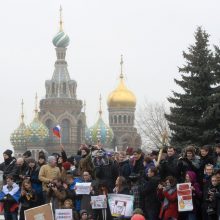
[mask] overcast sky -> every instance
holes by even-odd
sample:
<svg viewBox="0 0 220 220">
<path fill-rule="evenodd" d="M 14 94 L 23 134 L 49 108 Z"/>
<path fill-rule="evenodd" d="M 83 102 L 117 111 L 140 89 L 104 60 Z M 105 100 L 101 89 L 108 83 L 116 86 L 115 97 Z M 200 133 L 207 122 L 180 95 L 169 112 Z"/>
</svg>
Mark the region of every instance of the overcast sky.
<svg viewBox="0 0 220 220">
<path fill-rule="evenodd" d="M 58 31 L 59 11 L 60 3 L 63 9 L 64 30 L 69 36 L 71 41 L 67 51 L 66 57 L 71 78 L 76 80 L 78 84 L 77 93 L 78 98 L 87 101 L 87 122 L 90 127 L 97 119 L 99 93 L 103 95 L 103 104 L 104 116 L 107 122 L 107 110 L 106 101 L 108 94 L 117 86 L 120 69 L 120 55 L 124 54 L 124 71 L 127 85 L 135 94 L 137 98 L 137 109 L 142 105 L 145 99 L 149 101 L 166 102 L 166 98 L 171 94 L 171 90 L 178 90 L 172 79 L 179 76 L 177 67 L 183 65 L 182 51 L 187 49 L 190 44 L 194 42 L 193 36 L 197 26 L 202 26 L 211 35 L 210 40 L 211 45 L 220 43 L 220 1 L 194 0 L 162 0 L 158 1 L 138 0 L 39 0 L 16 0 L 1 1 L 0 26 L 1 30 L 0 39 L 0 64 L 1 78 L 0 95 L 1 99 L 0 120 L 2 125 L 0 143 L 2 151 L 8 148 L 12 148 L 9 140 L 11 132 L 19 125 L 20 119 L 21 99 L 24 99 L 25 122 L 29 124 L 33 117 L 34 99 L 36 91 L 41 99 L 45 94 L 45 80 L 51 79 L 54 68 L 54 63 L 56 59 L 54 47 L 51 40 Z"/>
</svg>

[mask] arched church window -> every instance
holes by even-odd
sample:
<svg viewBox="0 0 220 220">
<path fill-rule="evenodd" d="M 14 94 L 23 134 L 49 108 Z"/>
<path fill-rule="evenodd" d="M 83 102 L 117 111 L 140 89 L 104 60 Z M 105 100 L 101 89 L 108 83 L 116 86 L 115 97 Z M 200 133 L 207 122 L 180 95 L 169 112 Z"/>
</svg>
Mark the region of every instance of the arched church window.
<svg viewBox="0 0 220 220">
<path fill-rule="evenodd" d="M 64 119 L 63 121 L 62 119 L 61 126 L 61 135 L 62 143 L 66 143 L 66 144 L 70 142 L 70 123 L 68 119 Z"/>
<path fill-rule="evenodd" d="M 79 147 L 81 143 L 82 145 L 82 136 L 83 136 L 82 132 L 83 130 L 82 121 L 78 121 L 77 126 L 77 143 Z"/>
<path fill-rule="evenodd" d="M 131 122 L 131 116 L 128 116 L 128 124 L 132 123 Z"/>
<path fill-rule="evenodd" d="M 52 86 L 52 94 L 55 94 L 55 83 L 53 81 Z"/>
<path fill-rule="evenodd" d="M 110 117 L 110 122 L 113 123 L 113 116 Z"/>
<path fill-rule="evenodd" d="M 63 94 L 66 94 L 66 83 L 64 81 L 63 86 Z"/>
<path fill-rule="evenodd" d="M 124 114 L 123 119 L 124 124 L 128 123 L 127 122 L 127 116 L 125 115 Z"/>
<path fill-rule="evenodd" d="M 54 141 L 54 136 L 52 130 L 54 126 L 54 124 L 52 120 L 51 119 L 47 119 L 49 120 L 46 120 L 45 124 L 49 131 L 49 138 L 48 142 L 53 143 Z"/>
<path fill-rule="evenodd" d="M 122 121 L 122 116 L 120 114 L 118 118 L 118 123 L 121 123 Z"/>
<path fill-rule="evenodd" d="M 117 116 L 115 114 L 114 119 L 114 123 L 117 124 Z"/>
</svg>

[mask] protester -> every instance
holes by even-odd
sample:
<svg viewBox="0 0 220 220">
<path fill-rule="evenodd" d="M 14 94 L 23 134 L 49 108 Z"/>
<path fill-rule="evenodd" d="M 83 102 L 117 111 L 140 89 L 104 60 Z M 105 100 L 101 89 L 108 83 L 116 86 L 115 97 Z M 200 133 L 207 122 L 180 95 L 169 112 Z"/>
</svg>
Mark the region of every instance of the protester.
<svg viewBox="0 0 220 220">
<path fill-rule="evenodd" d="M 49 201 L 47 195 L 47 194 L 49 190 L 48 184 L 52 182 L 54 178 L 58 178 L 62 176 L 61 175 L 60 171 L 58 167 L 56 167 L 56 158 L 54 156 L 50 156 L 49 158 L 48 156 L 48 164 L 44 165 L 40 168 L 39 175 L 39 179 L 42 183 L 43 191 L 44 200 L 47 204 Z"/>
<path fill-rule="evenodd" d="M 26 179 L 22 182 L 21 190 L 20 205 L 21 203 L 20 212 L 20 216 L 19 220 L 25 220 L 24 213 L 25 210 L 35 207 L 39 205 L 37 202 L 37 195 L 33 189 L 31 185 L 31 184 L 30 180 Z"/>
<path fill-rule="evenodd" d="M 133 151 L 133 157 L 131 161 L 131 172 L 134 173 L 142 175 L 144 175 L 144 167 L 143 163 L 144 159 L 143 153 L 141 149 L 136 149 L 138 150 Z"/>
<path fill-rule="evenodd" d="M 118 160 L 118 170 L 119 170 L 118 172 L 119 176 L 123 176 L 124 177 L 128 180 L 129 176 L 131 172 L 131 167 L 129 162 L 129 158 L 128 160 L 126 153 L 124 151 L 120 151 L 119 153 Z"/>
<path fill-rule="evenodd" d="M 19 185 L 14 182 L 14 178 L 11 176 L 7 176 L 6 179 L 6 185 L 4 185 L 1 192 L 0 193 L 0 200 L 2 207 L 0 208 L 4 210 L 4 216 L 5 220 L 18 220 L 18 213 L 19 203 L 20 193 L 20 189 Z"/>
<path fill-rule="evenodd" d="M 160 184 L 158 186 L 158 196 L 159 198 L 162 202 L 159 218 L 163 220 L 176 219 L 178 219 L 178 209 L 177 198 L 176 179 L 174 178 L 175 177 L 169 176 L 165 179 L 165 183 L 164 185 Z"/>
<path fill-rule="evenodd" d="M 3 180 L 5 184 L 6 182 L 6 178 L 7 176 L 11 176 L 15 178 L 16 178 L 17 174 L 17 166 L 14 164 L 16 164 L 16 160 L 13 156 L 12 158 L 12 154 L 13 152 L 11 150 L 7 149 L 7 150 L 3 152 L 3 154 L 4 162 L 0 164 L 0 170 L 3 171 Z"/>
<path fill-rule="evenodd" d="M 160 204 L 159 200 L 157 196 L 157 189 L 160 179 L 157 174 L 158 174 L 157 168 L 153 167 L 152 167 L 148 169 L 148 175 L 147 173 L 148 180 L 143 190 L 144 194 L 144 208 L 145 216 L 146 216 L 148 220 L 157 220 L 159 217 Z"/>
</svg>

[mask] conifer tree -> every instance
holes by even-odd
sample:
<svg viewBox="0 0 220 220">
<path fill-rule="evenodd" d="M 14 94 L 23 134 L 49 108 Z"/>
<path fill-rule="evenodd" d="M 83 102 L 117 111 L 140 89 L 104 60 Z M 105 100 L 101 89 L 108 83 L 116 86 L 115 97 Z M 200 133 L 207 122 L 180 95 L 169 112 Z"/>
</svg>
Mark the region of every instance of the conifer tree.
<svg viewBox="0 0 220 220">
<path fill-rule="evenodd" d="M 209 143 L 210 139 L 209 128 L 209 123 L 207 123 L 210 119 L 207 115 L 209 111 L 208 110 L 209 105 L 212 104 L 211 97 L 214 91 L 213 85 L 215 85 L 215 79 L 213 71 L 214 65 L 213 53 L 209 48 L 209 35 L 200 27 L 198 27 L 195 33 L 195 41 L 194 45 L 190 45 L 187 52 L 183 52 L 183 56 L 185 60 L 185 64 L 179 70 L 181 77 L 180 79 L 174 79 L 177 85 L 178 85 L 182 88 L 182 92 L 177 92 L 173 91 L 173 96 L 168 98 L 168 101 L 173 105 L 170 109 L 170 114 L 166 116 L 172 133 L 171 142 L 182 146 L 189 143 L 194 144 L 201 145 Z"/>
</svg>

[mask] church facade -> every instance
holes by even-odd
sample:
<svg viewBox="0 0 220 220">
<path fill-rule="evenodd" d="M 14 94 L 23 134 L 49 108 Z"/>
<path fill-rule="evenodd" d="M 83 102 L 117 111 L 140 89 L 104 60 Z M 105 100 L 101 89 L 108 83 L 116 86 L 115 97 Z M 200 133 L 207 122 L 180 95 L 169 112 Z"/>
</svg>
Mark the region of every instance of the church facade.
<svg viewBox="0 0 220 220">
<path fill-rule="evenodd" d="M 60 143 L 63 144 L 68 155 L 75 154 L 81 144 L 86 142 L 86 118 L 85 113 L 83 110 L 83 104 L 82 100 L 77 99 L 77 82 L 71 78 L 67 68 L 66 53 L 70 41 L 68 36 L 63 30 L 62 23 L 62 17 L 60 14 L 60 29 L 53 39 L 53 44 L 55 48 L 57 58 L 53 74 L 51 80 L 46 80 L 45 85 L 46 92 L 45 97 L 40 101 L 39 110 L 38 109 L 37 97 L 35 103 L 35 115 L 33 121 L 28 125 L 24 124 L 23 104 L 22 100 L 22 107 L 21 122 L 19 126 L 12 134 L 10 139 L 13 146 L 14 146 L 15 156 L 18 157 L 22 155 L 26 150 L 30 150 L 33 156 L 36 158 L 40 150 L 44 150 L 50 154 L 56 152 L 60 152 Z M 91 130 L 88 137 L 93 137 L 92 140 L 107 140 L 108 144 L 113 150 L 116 145 L 118 150 L 124 150 L 128 147 L 136 148 L 141 146 L 141 138 L 134 125 L 135 118 L 136 96 L 125 86 L 124 77 L 122 69 L 123 61 L 121 58 L 121 71 L 119 84 L 117 88 L 109 94 L 108 99 L 109 122 L 110 128 L 101 120 L 101 114 L 96 124 L 95 129 Z M 54 136 L 51 129 L 57 125 L 61 125 L 61 140 Z M 103 138 L 99 138 L 100 134 L 104 134 Z M 104 145 L 106 143 L 99 143 Z"/>
</svg>

